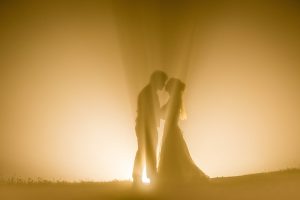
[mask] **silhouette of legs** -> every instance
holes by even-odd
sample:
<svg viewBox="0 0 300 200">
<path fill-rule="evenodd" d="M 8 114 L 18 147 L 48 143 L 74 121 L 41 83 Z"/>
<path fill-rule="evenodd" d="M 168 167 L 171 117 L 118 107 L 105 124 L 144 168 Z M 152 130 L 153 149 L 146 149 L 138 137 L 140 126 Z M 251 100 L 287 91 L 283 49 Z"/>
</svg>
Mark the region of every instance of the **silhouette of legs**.
<svg viewBox="0 0 300 200">
<path fill-rule="evenodd" d="M 137 137 L 138 149 L 136 153 L 135 158 L 134 164 L 132 178 L 133 176 L 133 182 L 136 183 L 140 183 L 142 180 L 142 173 L 145 162 L 145 156 L 144 143 L 145 145 L 144 136 L 144 131 L 138 126 L 136 126 L 136 133 Z"/>
<path fill-rule="evenodd" d="M 147 176 L 152 182 L 155 178 L 157 173 L 157 167 L 156 169 L 157 164 L 156 159 L 157 136 L 157 131 L 155 127 L 150 127 L 152 128 L 146 127 L 136 126 L 136 131 L 138 142 L 138 149 L 136 153 L 134 164 L 133 173 L 132 175 L 134 183 L 140 183 L 142 179 L 142 174 L 144 166 L 146 165 L 147 175 Z"/>
<path fill-rule="evenodd" d="M 142 176 L 142 172 L 144 165 L 143 166 L 144 161 L 143 157 L 143 152 L 141 150 L 137 150 L 134 163 L 133 173 L 132 178 L 133 176 L 133 181 L 137 183 L 137 182 L 141 182 Z"/>
<path fill-rule="evenodd" d="M 146 164 L 147 176 L 153 183 L 153 181 L 156 177 L 157 171 L 156 151 L 157 143 L 157 137 L 155 137 L 155 133 L 157 136 L 157 134 L 158 133 L 154 132 L 154 135 L 152 131 L 152 134 L 147 134 L 146 139 Z"/>
</svg>

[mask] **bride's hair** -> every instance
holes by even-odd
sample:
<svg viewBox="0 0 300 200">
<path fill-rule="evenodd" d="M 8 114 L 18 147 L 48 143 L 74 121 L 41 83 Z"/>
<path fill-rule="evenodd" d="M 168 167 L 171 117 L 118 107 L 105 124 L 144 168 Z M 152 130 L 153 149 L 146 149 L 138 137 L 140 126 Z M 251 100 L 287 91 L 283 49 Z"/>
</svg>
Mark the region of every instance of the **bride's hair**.
<svg viewBox="0 0 300 200">
<path fill-rule="evenodd" d="M 185 84 L 180 80 L 175 78 L 171 78 L 167 83 L 166 86 L 166 90 L 173 94 L 175 94 L 177 92 L 183 92 L 185 89 Z"/>
<path fill-rule="evenodd" d="M 183 120 L 187 119 L 186 118 L 186 114 L 182 98 L 182 93 L 185 89 L 185 85 L 181 80 L 174 78 L 172 78 L 167 82 L 166 87 L 166 91 L 168 91 L 171 97 L 172 95 L 174 99 L 175 98 L 178 98 L 179 102 L 180 115 L 180 119 Z"/>
</svg>

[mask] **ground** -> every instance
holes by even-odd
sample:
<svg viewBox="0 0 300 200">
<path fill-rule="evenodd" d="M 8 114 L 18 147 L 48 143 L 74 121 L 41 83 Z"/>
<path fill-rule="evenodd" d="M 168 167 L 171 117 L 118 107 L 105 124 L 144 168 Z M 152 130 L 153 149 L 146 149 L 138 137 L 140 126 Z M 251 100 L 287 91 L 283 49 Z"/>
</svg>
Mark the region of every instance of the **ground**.
<svg viewBox="0 0 300 200">
<path fill-rule="evenodd" d="M 166 185 L 155 188 L 146 185 L 138 189 L 133 189 L 131 182 L 121 181 L 116 181 L 103 183 L 89 182 L 74 183 L 60 182 L 55 183 L 44 181 L 33 181 L 29 183 L 9 181 L 0 183 L 0 200 L 33 200 L 37 199 L 46 200 L 93 200 L 106 199 L 127 200 L 150 199 L 183 199 L 190 200 L 194 199 L 217 200 L 264 200 L 300 200 L 300 170 L 286 170 L 284 171 L 249 175 L 233 177 L 227 177 L 213 178 L 207 183 L 195 183 L 187 185 L 182 185 L 172 186 Z"/>
</svg>

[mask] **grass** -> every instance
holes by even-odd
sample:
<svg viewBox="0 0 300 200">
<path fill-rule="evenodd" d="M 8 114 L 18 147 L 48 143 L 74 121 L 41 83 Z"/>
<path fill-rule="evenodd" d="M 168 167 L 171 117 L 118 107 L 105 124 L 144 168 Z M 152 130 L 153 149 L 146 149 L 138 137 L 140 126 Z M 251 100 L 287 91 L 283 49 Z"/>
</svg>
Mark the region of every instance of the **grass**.
<svg viewBox="0 0 300 200">
<path fill-rule="evenodd" d="M 182 185 L 172 186 L 166 185 L 155 188 L 146 185 L 137 189 L 132 188 L 131 182 L 127 181 L 97 182 L 86 181 L 74 182 L 67 182 L 62 180 L 50 181 L 39 178 L 33 179 L 25 179 L 14 177 L 1 181 L 0 186 L 0 200 L 16 200 L 20 199 L 29 200 L 41 199 L 45 200 L 52 199 L 62 200 L 101 199 L 123 199 L 127 200 L 142 199 L 182 199 L 229 200 L 241 199 L 244 200 L 252 199 L 259 200 L 279 200 L 283 199 L 296 200 L 300 199 L 300 169 L 289 169 L 275 172 L 254 174 L 232 177 L 223 177 L 213 178 L 207 183 L 192 183 L 188 185 Z"/>
</svg>

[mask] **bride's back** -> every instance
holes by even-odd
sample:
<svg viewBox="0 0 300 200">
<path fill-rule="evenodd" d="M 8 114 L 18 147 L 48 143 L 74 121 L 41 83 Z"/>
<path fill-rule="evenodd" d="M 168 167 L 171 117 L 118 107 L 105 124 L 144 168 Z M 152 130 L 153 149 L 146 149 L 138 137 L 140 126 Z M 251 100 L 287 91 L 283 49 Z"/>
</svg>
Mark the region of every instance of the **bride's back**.
<svg viewBox="0 0 300 200">
<path fill-rule="evenodd" d="M 189 153 L 189 151 L 180 129 L 178 125 L 179 118 L 182 107 L 182 94 L 184 90 L 185 85 L 181 81 L 177 79 L 172 79 L 167 83 L 166 90 L 169 92 L 170 96 L 169 100 L 166 106 L 166 111 L 165 126 L 164 131 L 158 171 L 159 179 L 164 182 L 174 182 L 181 183 L 188 182 L 195 179 L 200 180 L 206 179 L 206 175 L 195 165 Z"/>
<path fill-rule="evenodd" d="M 166 125 L 170 126 L 173 125 L 173 126 L 177 125 L 179 119 L 180 113 L 182 109 L 182 95 L 185 88 L 185 84 L 178 79 L 173 78 L 169 80 L 166 86 L 166 90 L 169 94 L 169 100 L 167 104 L 166 103 L 165 114 L 165 120 Z"/>
</svg>

